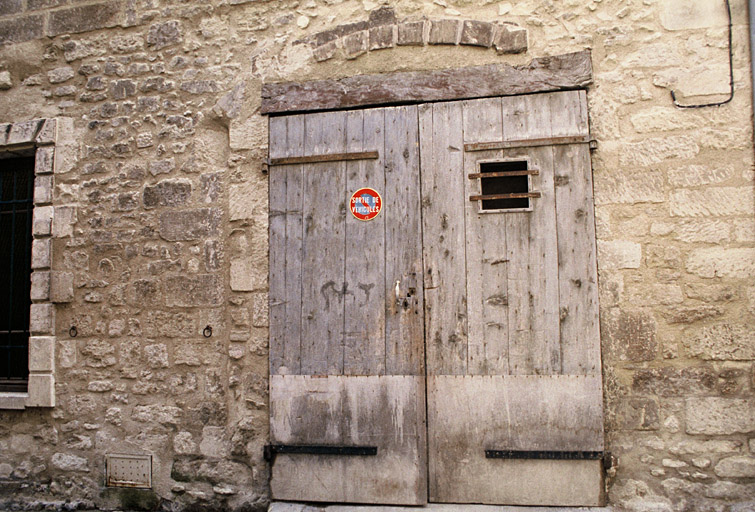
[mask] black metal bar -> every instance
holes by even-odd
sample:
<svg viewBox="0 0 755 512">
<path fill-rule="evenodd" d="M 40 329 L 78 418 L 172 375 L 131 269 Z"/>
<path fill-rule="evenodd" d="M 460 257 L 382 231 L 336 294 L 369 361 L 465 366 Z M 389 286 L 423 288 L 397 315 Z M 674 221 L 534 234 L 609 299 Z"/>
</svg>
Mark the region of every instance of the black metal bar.
<svg viewBox="0 0 755 512">
<path fill-rule="evenodd" d="M 272 461 L 277 454 L 300 454 L 323 455 L 354 456 L 377 456 L 377 447 L 373 446 L 341 446 L 319 445 L 286 445 L 280 444 L 272 445 L 265 445 L 264 452 L 265 460 Z"/>
<path fill-rule="evenodd" d="M 472 173 L 468 175 L 468 179 L 482 179 L 486 178 L 503 177 L 515 176 L 532 175 L 539 175 L 539 169 L 530 169 L 528 170 L 506 171 L 494 172 Z"/>
<path fill-rule="evenodd" d="M 474 195 L 469 197 L 469 201 L 479 201 L 505 199 L 532 198 L 537 198 L 541 197 L 541 192 L 530 192 L 528 193 L 519 193 L 501 194 L 479 195 Z"/>
<path fill-rule="evenodd" d="M 540 451 L 518 450 L 485 450 L 485 454 L 486 458 L 503 459 L 526 459 L 549 460 L 598 460 L 603 459 L 605 452 L 599 451 Z"/>
</svg>

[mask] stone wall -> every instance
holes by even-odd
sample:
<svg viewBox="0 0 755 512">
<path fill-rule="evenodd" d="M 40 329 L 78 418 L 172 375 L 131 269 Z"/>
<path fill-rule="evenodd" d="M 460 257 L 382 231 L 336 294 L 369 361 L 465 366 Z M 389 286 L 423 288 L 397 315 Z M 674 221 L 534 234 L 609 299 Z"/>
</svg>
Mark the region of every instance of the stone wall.
<svg viewBox="0 0 755 512">
<path fill-rule="evenodd" d="M 323 79 L 386 71 L 432 69 L 498 62 L 521 64 L 537 57 L 592 48 L 595 83 L 588 90 L 592 131 L 599 147 L 593 152 L 608 446 L 617 460 L 608 480 L 609 500 L 618 509 L 736 511 L 755 506 L 755 223 L 751 89 L 746 1 L 732 0 L 734 100 L 721 108 L 677 109 L 671 104 L 670 88 L 683 103 L 723 99 L 729 90 L 726 13 L 723 3 L 688 0 L 547 0 L 323 1 L 167 0 L 7 0 L 0 7 L 0 124 L 59 117 L 67 128 L 66 164 L 55 169 L 52 206 L 66 208 L 70 227 L 52 238 L 54 268 L 72 277 L 73 295 L 55 305 L 56 407 L 0 411 L 0 506 L 97 505 L 105 507 L 214 506 L 251 510 L 266 505 L 268 468 L 261 455 L 267 439 L 267 234 L 266 119 L 259 114 L 261 84 L 266 81 Z M 154 492 L 104 490 L 105 453 L 153 453 Z"/>
</svg>

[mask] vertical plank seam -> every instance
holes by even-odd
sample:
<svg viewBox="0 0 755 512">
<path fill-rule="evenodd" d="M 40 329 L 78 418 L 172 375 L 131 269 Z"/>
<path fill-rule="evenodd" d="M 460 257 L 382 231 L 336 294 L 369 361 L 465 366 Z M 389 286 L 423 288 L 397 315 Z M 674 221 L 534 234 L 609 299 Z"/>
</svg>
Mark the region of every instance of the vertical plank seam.
<svg viewBox="0 0 755 512">
<path fill-rule="evenodd" d="M 385 212 L 382 219 L 383 225 L 383 260 L 382 264 L 384 297 L 383 298 L 383 344 L 384 346 L 382 375 L 388 375 L 389 332 L 388 310 L 386 306 L 386 299 L 385 290 L 389 290 L 389 283 L 392 278 L 387 275 L 388 243 L 388 223 L 385 221 L 387 212 Z M 389 109 L 383 109 L 382 133 L 382 137 L 383 173 L 382 193 L 385 194 L 387 185 L 387 177 L 386 168 L 388 161 L 387 144 L 386 140 L 387 124 L 388 123 L 386 114 Z M 386 197 L 384 197 L 382 207 L 385 208 L 385 203 Z"/>
<path fill-rule="evenodd" d="M 303 370 L 303 355 L 304 333 L 303 304 L 304 280 L 302 274 L 304 260 L 304 256 L 306 221 L 304 215 L 303 194 L 305 181 L 304 167 L 302 164 L 301 169 L 301 193 L 299 198 L 301 202 L 300 206 L 301 224 L 301 237 L 302 241 L 300 249 L 300 273 L 299 284 L 300 288 L 299 297 L 299 314 L 298 316 L 300 325 L 299 332 L 299 346 L 298 369 L 297 374 L 301 375 Z M 304 115 L 302 118 L 302 151 L 306 151 L 307 125 L 308 116 Z"/>
</svg>

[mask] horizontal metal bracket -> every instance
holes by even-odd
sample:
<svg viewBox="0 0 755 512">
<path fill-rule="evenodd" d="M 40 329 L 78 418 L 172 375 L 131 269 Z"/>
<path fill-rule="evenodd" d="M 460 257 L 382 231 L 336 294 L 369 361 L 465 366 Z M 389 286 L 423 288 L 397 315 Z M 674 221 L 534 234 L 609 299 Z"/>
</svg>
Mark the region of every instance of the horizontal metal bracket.
<svg viewBox="0 0 755 512">
<path fill-rule="evenodd" d="M 610 452 L 600 451 L 540 451 L 518 450 L 499 450 L 485 449 L 485 457 L 491 459 L 519 459 L 552 460 L 601 460 L 605 469 L 609 469 L 612 465 L 612 458 Z"/>
<path fill-rule="evenodd" d="M 523 139 L 517 140 L 470 143 L 464 144 L 464 151 L 469 152 L 521 148 L 576 144 L 589 144 L 591 140 L 589 135 L 580 135 L 576 136 L 568 136 L 544 138 Z"/>
<path fill-rule="evenodd" d="M 498 194 L 480 195 L 474 195 L 469 197 L 469 201 L 480 201 L 491 200 L 508 199 L 531 198 L 540 198 L 542 193 L 535 191 L 537 192 L 521 193 Z"/>
<path fill-rule="evenodd" d="M 282 165 L 330 162 L 362 160 L 378 159 L 379 155 L 378 151 L 366 151 L 360 152 L 337 153 L 292 157 L 270 158 L 267 163 L 271 166 Z"/>
<path fill-rule="evenodd" d="M 264 446 L 264 456 L 265 460 L 273 462 L 277 454 L 300 454 L 323 455 L 354 456 L 377 456 L 377 447 L 373 446 L 342 446 L 320 445 L 284 445 L 280 444 L 274 445 L 273 444 Z"/>
</svg>

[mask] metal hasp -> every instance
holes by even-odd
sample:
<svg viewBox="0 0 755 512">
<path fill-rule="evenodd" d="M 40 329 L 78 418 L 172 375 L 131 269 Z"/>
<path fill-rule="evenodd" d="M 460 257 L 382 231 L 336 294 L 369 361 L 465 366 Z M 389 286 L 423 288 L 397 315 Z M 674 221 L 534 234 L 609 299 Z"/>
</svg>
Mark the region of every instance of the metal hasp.
<svg viewBox="0 0 755 512">
<path fill-rule="evenodd" d="M 317 445 L 266 445 L 264 448 L 264 459 L 270 462 L 274 461 L 277 454 L 300 454 L 323 455 L 356 456 L 377 456 L 377 447 L 373 446 L 339 446 Z"/>
<path fill-rule="evenodd" d="M 485 455 L 487 459 L 526 459 L 549 460 L 602 460 L 604 469 L 610 469 L 612 462 L 611 453 L 602 451 L 538 451 L 516 450 L 501 450 L 485 449 Z"/>
</svg>

